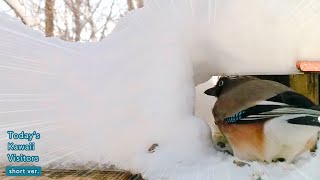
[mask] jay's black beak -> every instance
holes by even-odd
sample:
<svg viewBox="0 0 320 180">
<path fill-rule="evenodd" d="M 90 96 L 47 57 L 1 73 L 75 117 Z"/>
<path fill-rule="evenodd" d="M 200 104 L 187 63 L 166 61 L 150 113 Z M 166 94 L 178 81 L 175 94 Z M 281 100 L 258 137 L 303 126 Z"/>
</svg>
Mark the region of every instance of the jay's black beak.
<svg viewBox="0 0 320 180">
<path fill-rule="evenodd" d="M 208 89 L 204 92 L 206 95 L 213 96 L 217 96 L 216 91 L 216 87 L 215 87 Z"/>
</svg>

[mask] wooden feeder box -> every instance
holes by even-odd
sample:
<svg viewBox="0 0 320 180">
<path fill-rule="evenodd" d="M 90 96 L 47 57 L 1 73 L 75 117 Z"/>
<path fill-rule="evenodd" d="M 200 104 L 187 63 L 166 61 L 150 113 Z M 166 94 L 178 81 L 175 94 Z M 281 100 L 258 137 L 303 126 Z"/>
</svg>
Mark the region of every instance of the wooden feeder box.
<svg viewBox="0 0 320 180">
<path fill-rule="evenodd" d="M 296 66 L 303 74 L 293 75 L 290 76 L 290 87 L 294 90 L 304 95 L 314 102 L 314 103 L 319 104 L 319 81 L 320 65 L 320 61 L 297 61 Z"/>
</svg>

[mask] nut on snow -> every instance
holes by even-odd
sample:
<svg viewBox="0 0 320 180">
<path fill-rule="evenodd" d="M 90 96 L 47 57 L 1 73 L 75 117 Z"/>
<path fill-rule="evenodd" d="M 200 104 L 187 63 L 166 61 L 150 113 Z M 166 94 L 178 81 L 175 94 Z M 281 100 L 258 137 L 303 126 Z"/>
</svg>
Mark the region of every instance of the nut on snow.
<svg viewBox="0 0 320 180">
<path fill-rule="evenodd" d="M 149 149 L 148 150 L 149 153 L 154 153 L 156 148 L 159 146 L 156 142 L 155 144 L 151 145 Z"/>
</svg>

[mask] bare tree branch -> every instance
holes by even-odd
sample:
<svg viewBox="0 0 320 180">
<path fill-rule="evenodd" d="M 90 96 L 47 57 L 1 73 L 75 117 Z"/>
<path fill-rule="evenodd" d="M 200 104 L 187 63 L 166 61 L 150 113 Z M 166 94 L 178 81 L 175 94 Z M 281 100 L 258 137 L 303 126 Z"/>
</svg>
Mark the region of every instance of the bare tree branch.
<svg viewBox="0 0 320 180">
<path fill-rule="evenodd" d="M 108 27 L 108 23 L 111 19 L 112 11 L 113 11 L 113 7 L 115 3 L 115 0 L 113 0 L 110 8 L 110 11 L 107 17 L 106 16 L 106 20 L 101 33 L 100 42 L 104 37 L 105 39 L 105 32 L 107 31 Z"/>
<path fill-rule="evenodd" d="M 18 0 L 4 0 L 4 1 L 15 13 L 21 20 L 25 25 L 32 26 L 35 24 L 36 24 L 33 19 L 26 16 L 26 12 L 25 7 L 22 6 Z"/>
<path fill-rule="evenodd" d="M 45 29 L 45 34 L 47 37 L 51 37 L 53 36 L 54 26 L 54 6 L 55 0 L 46 0 L 45 3 L 45 17 L 46 15 L 45 24 L 46 24 Z"/>
</svg>

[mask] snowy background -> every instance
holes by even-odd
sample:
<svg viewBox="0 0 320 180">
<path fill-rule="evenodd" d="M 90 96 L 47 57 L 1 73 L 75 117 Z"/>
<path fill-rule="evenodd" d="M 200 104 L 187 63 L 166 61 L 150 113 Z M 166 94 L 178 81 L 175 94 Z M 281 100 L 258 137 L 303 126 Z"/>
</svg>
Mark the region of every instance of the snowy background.
<svg viewBox="0 0 320 180">
<path fill-rule="evenodd" d="M 272 0 L 266 1 L 240 0 L 160 0 L 156 1 L 146 0 L 143 8 L 128 13 L 118 24 L 114 31 L 99 43 L 74 43 L 62 41 L 57 38 L 45 38 L 41 33 L 37 32 L 5 14 L 0 14 L 0 139 L 0 161 L 3 166 L 7 163 L 6 150 L 7 130 L 23 131 L 40 131 L 42 138 L 37 144 L 36 154 L 42 158 L 38 165 L 49 168 L 73 168 L 75 164 L 94 164 L 94 168 L 100 168 L 106 165 L 114 165 L 118 168 L 140 173 L 147 179 L 302 179 L 319 179 L 320 156 L 307 154 L 296 160 L 294 164 L 278 163 L 270 164 L 251 162 L 241 168 L 232 162 L 237 158 L 215 150 L 212 143 L 210 127 L 213 127 L 210 110 L 214 103 L 214 98 L 205 96 L 202 92 L 215 83 L 214 79 L 200 86 L 214 75 L 251 74 L 280 74 L 297 73 L 295 63 L 297 59 L 316 60 L 319 56 L 320 29 L 319 18 L 320 2 L 309 0 Z M 154 144 L 159 144 L 152 154 L 147 150 Z"/>
</svg>

